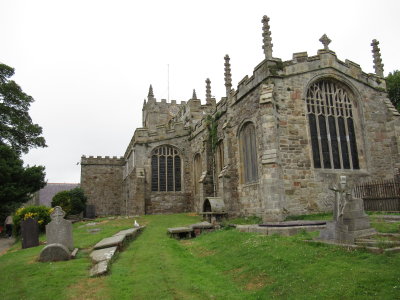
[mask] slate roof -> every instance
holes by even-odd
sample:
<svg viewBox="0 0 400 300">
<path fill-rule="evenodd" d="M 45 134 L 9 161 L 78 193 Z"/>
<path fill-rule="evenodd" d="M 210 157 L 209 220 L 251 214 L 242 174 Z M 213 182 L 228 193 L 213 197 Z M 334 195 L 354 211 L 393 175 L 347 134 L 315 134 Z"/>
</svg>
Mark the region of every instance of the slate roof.
<svg viewBox="0 0 400 300">
<path fill-rule="evenodd" d="M 55 194 L 61 191 L 70 190 L 75 188 L 79 186 L 79 184 L 77 183 L 47 183 L 47 185 L 39 191 L 39 205 L 44 205 L 50 207 L 51 207 L 51 201 Z"/>
</svg>

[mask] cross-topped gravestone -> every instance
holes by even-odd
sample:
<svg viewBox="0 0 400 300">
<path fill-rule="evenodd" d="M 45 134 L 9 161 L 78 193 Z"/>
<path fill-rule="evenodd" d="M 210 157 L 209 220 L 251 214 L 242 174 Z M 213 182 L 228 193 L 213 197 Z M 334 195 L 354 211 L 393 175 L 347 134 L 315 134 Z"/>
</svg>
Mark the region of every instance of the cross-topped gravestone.
<svg viewBox="0 0 400 300">
<path fill-rule="evenodd" d="M 52 244 L 56 243 L 61 244 L 68 248 L 71 252 L 74 248 L 73 244 L 72 227 L 72 223 L 69 221 L 64 219 L 65 213 L 60 206 L 56 206 L 50 216 L 52 220 L 49 224 L 46 225 L 46 232 L 47 244 Z"/>
<path fill-rule="evenodd" d="M 354 243 L 355 239 L 359 237 L 373 234 L 375 231 L 370 225 L 369 219 L 364 210 L 363 200 L 359 198 L 353 198 L 350 189 L 347 184 L 347 180 L 346 176 L 340 176 L 339 183 L 331 188 L 335 193 L 335 196 L 333 214 L 333 221 L 327 223 L 326 229 L 322 230 L 318 239 L 321 240 L 332 241 L 342 243 Z"/>
<path fill-rule="evenodd" d="M 27 219 L 22 221 L 21 224 L 22 245 L 22 249 L 38 246 L 39 244 L 39 228 L 37 220 L 30 218 Z"/>
</svg>

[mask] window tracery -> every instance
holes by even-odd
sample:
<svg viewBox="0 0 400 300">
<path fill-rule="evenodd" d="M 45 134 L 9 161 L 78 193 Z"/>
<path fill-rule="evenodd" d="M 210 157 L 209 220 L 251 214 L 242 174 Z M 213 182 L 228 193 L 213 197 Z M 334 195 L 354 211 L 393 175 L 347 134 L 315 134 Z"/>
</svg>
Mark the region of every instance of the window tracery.
<svg viewBox="0 0 400 300">
<path fill-rule="evenodd" d="M 353 115 L 353 105 L 349 93 L 346 88 L 332 80 L 320 80 L 311 85 L 307 91 L 306 103 L 310 130 L 313 160 L 315 168 L 334 169 L 359 169 L 359 163 Z"/>
<path fill-rule="evenodd" d="M 181 191 L 181 159 L 176 148 L 166 145 L 154 149 L 151 158 L 151 168 L 152 172 L 151 179 L 151 191 Z"/>
</svg>

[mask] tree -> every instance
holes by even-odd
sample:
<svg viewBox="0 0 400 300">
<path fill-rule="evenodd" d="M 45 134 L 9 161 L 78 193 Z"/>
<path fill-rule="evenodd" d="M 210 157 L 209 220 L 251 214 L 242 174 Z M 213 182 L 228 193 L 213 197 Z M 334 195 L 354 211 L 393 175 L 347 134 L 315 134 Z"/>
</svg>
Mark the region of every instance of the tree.
<svg viewBox="0 0 400 300">
<path fill-rule="evenodd" d="M 29 115 L 29 110 L 30 104 L 34 101 L 32 97 L 23 92 L 19 85 L 9 78 L 14 75 L 14 69 L 4 64 L 0 64 L 0 222 L 3 220 L 4 216 L 9 214 L 22 203 L 27 202 L 32 194 L 45 186 L 45 174 L 43 166 L 24 167 L 22 159 L 20 157 L 21 153 L 27 153 L 31 148 L 42 147 L 46 147 L 45 139 L 41 136 L 42 132 L 42 128 L 38 125 L 33 123 Z"/>
<path fill-rule="evenodd" d="M 386 78 L 387 89 L 389 98 L 398 111 L 400 111 L 400 70 L 396 70 L 392 72 L 394 73 L 389 73 L 387 77 Z"/>
<path fill-rule="evenodd" d="M 38 125 L 33 123 L 29 115 L 28 111 L 31 103 L 34 101 L 32 97 L 23 92 L 19 85 L 9 78 L 14 75 L 14 69 L 4 64 L 0 64 L 0 144 L 4 144 L 9 146 L 14 149 L 17 153 L 27 153 L 30 148 L 42 147 L 46 147 L 45 139 L 41 136 L 42 132 L 42 128 Z"/>
<path fill-rule="evenodd" d="M 6 145 L 0 145 L 0 212 L 5 215 L 0 215 L 0 219 L 2 219 L 16 208 L 16 207 L 30 199 L 31 194 L 39 190 L 45 186 L 45 174 L 43 166 L 24 167 L 22 161 L 16 151 L 15 151 L 10 147 Z"/>
<path fill-rule="evenodd" d="M 58 192 L 53 198 L 51 203 L 52 207 L 61 206 L 66 213 L 66 215 L 75 215 L 81 213 L 85 209 L 85 205 L 87 200 L 87 198 L 84 194 L 83 190 L 78 187 L 71 190 Z"/>
</svg>

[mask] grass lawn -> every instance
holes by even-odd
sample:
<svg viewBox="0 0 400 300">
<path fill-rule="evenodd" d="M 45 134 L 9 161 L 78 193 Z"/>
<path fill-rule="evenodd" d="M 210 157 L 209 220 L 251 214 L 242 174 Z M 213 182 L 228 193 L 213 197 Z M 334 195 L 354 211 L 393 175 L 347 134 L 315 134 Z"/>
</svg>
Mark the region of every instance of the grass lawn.
<svg viewBox="0 0 400 300">
<path fill-rule="evenodd" d="M 137 222 L 148 225 L 146 229 L 120 253 L 112 265 L 111 272 L 108 276 L 93 278 L 88 277 L 91 264 L 88 256 L 89 248 L 102 238 L 109 236 L 118 231 L 132 226 L 132 219 L 102 220 L 98 227 L 103 228 L 99 233 L 93 234 L 87 232 L 88 227 L 80 227 L 82 223 L 74 224 L 74 241 L 76 247 L 83 248 L 76 259 L 65 262 L 49 263 L 38 263 L 37 258 L 42 246 L 21 250 L 18 243 L 0 258 L 0 299 L 274 299 L 400 299 L 400 254 L 373 254 L 359 250 L 355 251 L 327 245 L 306 243 L 302 240 L 312 237 L 308 233 L 291 237 L 265 236 L 248 233 L 240 233 L 233 229 L 224 229 L 203 235 L 195 239 L 178 241 L 167 237 L 166 228 L 190 224 L 199 221 L 199 217 L 186 214 L 175 215 L 152 215 L 139 218 Z M 391 223 L 389 230 L 395 230 Z"/>
</svg>

